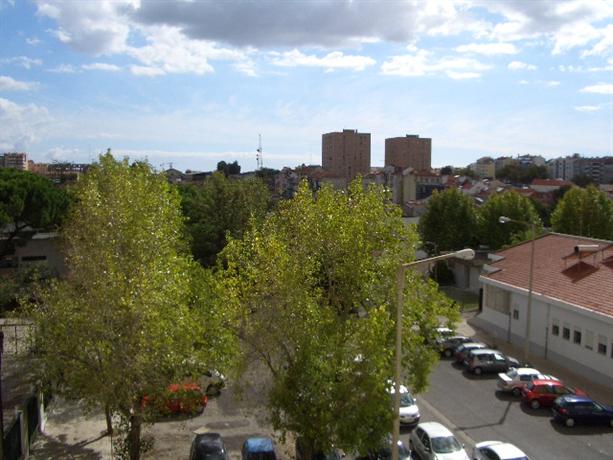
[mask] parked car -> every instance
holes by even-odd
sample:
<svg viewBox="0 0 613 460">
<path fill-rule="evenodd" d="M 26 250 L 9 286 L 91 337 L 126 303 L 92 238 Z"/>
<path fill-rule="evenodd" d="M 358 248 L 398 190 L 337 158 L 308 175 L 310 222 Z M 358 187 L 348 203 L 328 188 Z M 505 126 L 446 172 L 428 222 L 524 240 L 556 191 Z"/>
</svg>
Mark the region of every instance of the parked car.
<svg viewBox="0 0 613 460">
<path fill-rule="evenodd" d="M 506 372 L 512 368 L 517 368 L 521 365 L 517 359 L 507 356 L 495 350 L 489 349 L 473 349 L 467 353 L 463 363 L 467 370 L 477 375 L 481 375 L 482 373 L 501 372 Z"/>
<path fill-rule="evenodd" d="M 499 390 L 505 392 L 510 392 L 516 396 L 520 396 L 522 387 L 535 380 L 553 380 L 557 381 L 560 380 L 551 375 L 542 374 L 537 369 L 531 368 L 518 368 L 509 370 L 507 373 L 498 373 L 498 381 L 497 385 Z"/>
<path fill-rule="evenodd" d="M 391 436 L 388 436 L 384 442 L 381 448 L 373 452 L 369 453 L 365 455 L 359 455 L 355 457 L 355 460 L 391 460 L 392 456 L 391 444 L 392 444 Z M 411 460 L 411 451 L 407 448 L 403 442 L 399 440 L 397 446 L 398 444 L 398 460 Z"/>
<path fill-rule="evenodd" d="M 547 407 L 552 406 L 555 399 L 564 395 L 572 395 L 587 396 L 586 392 L 580 389 L 568 386 L 559 381 L 551 380 L 535 380 L 521 389 L 522 401 L 532 408 L 537 409 L 542 406 Z"/>
<path fill-rule="evenodd" d="M 564 424 L 568 427 L 573 427 L 576 423 L 585 424 L 605 424 L 613 428 L 613 406 L 609 406 L 595 401 L 587 396 L 573 395 L 564 395 L 555 400 L 552 408 L 554 419 Z"/>
<path fill-rule="evenodd" d="M 519 448 L 512 444 L 499 441 L 485 441 L 476 444 L 473 453 L 473 460 L 529 460 L 529 457 Z"/>
<path fill-rule="evenodd" d="M 251 437 L 244 441 L 241 451 L 241 460 L 276 460 L 277 458 L 272 439 L 268 437 Z"/>
<path fill-rule="evenodd" d="M 228 460 L 228 454 L 223 439 L 219 433 L 205 433 L 196 435 L 192 443 L 190 453 L 190 460 Z"/>
<path fill-rule="evenodd" d="M 411 426 L 417 425 L 420 419 L 420 414 L 416 399 L 412 395 L 404 385 L 400 385 L 400 423 L 404 425 Z M 395 394 L 395 390 L 394 386 L 391 386 L 388 391 L 393 399 Z"/>
<path fill-rule="evenodd" d="M 463 363 L 467 353 L 472 350 L 477 349 L 482 349 L 489 348 L 487 345 L 481 342 L 469 342 L 460 345 L 455 349 L 454 354 L 455 359 L 456 363 Z"/>
<path fill-rule="evenodd" d="M 337 449 L 332 449 L 328 452 L 324 452 L 320 450 L 316 451 L 311 454 L 311 460 L 340 460 L 343 456 L 341 452 Z M 306 450 L 306 446 L 303 437 L 297 437 L 295 445 L 295 454 L 296 460 L 307 460 Z"/>
<path fill-rule="evenodd" d="M 454 350 L 460 345 L 466 343 L 472 343 L 476 341 L 472 338 L 461 335 L 450 336 L 437 341 L 437 345 L 442 355 L 447 358 L 451 358 L 454 354 Z"/>
<path fill-rule="evenodd" d="M 162 395 L 152 396 L 146 395 L 141 399 L 141 404 L 144 409 L 152 410 L 162 415 L 191 414 L 196 414 L 202 412 L 207 405 L 208 401 L 208 396 L 202 392 L 201 388 L 197 383 L 188 381 L 183 383 L 174 383 L 168 386 L 166 391 Z"/>
<path fill-rule="evenodd" d="M 409 439 L 409 447 L 413 451 L 423 460 L 470 460 L 462 444 L 460 444 L 451 431 L 441 424 L 436 422 L 420 423 L 411 433 Z"/>
</svg>

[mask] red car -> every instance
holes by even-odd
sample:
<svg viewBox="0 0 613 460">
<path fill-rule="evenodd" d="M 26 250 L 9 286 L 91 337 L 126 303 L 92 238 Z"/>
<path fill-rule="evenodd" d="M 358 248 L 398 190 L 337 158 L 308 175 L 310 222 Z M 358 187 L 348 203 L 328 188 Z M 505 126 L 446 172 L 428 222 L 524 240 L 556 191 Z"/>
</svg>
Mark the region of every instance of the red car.
<svg viewBox="0 0 613 460">
<path fill-rule="evenodd" d="M 208 396 L 203 392 L 198 384 L 190 382 L 180 384 L 176 383 L 169 385 L 165 393 L 159 398 L 153 398 L 147 395 L 143 397 L 142 402 L 143 408 L 151 408 L 158 411 L 161 415 L 180 414 L 195 414 L 203 411 L 208 402 Z"/>
<path fill-rule="evenodd" d="M 568 395 L 572 395 L 587 396 L 586 392 L 580 389 L 567 386 L 563 382 L 552 380 L 535 380 L 523 387 L 521 391 L 522 395 L 522 401 L 534 409 L 538 409 L 540 407 L 548 407 L 552 406 L 555 399 L 561 396 Z"/>
</svg>

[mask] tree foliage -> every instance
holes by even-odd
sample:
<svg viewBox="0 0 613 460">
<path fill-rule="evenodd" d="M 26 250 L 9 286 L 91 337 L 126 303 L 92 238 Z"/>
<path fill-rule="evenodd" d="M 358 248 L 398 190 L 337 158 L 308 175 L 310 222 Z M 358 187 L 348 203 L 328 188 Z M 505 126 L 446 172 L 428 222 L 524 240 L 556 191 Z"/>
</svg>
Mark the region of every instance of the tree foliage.
<svg viewBox="0 0 613 460">
<path fill-rule="evenodd" d="M 172 382 L 220 363 L 230 355 L 232 335 L 223 332 L 230 309 L 216 308 L 207 296 L 209 282 L 206 273 L 185 254 L 179 196 L 162 175 L 155 175 L 147 163 L 128 164 L 127 160 L 119 162 L 107 153 L 89 171 L 76 186 L 77 201 L 70 211 L 63 232 L 66 243 L 67 264 L 70 271 L 68 279 L 55 282 L 40 291 L 37 301 L 26 306 L 24 314 L 35 323 L 35 345 L 46 379 L 57 383 L 61 392 L 73 399 L 81 399 L 92 408 L 106 408 L 108 424 L 110 413 L 118 414 L 130 428 L 125 440 L 131 460 L 139 457 L 141 423 L 146 419 L 141 406 L 142 396 L 159 394 Z"/>
<path fill-rule="evenodd" d="M 395 274 L 399 264 L 413 259 L 417 235 L 402 222 L 400 209 L 390 203 L 382 189 L 372 187 L 365 191 L 357 179 L 345 193 L 324 186 L 315 197 L 304 180 L 293 199 L 282 202 L 260 227 L 252 226 L 241 239 L 232 239 L 222 253 L 224 268 L 219 274 L 228 303 L 244 309 L 238 332 L 245 345 L 269 368 L 272 381 L 269 396 L 269 407 L 274 427 L 284 433 L 290 431 L 302 436 L 313 449 L 327 450 L 333 445 L 352 451 L 366 452 L 375 448 L 390 431 L 392 419 L 391 397 L 388 391 L 393 373 Z M 403 365 L 408 385 L 418 391 L 425 389 L 429 371 L 438 354 L 424 343 L 439 322 L 439 317 L 458 318 L 448 299 L 420 277 L 407 274 L 406 302 L 404 306 Z"/>
<path fill-rule="evenodd" d="M 441 168 L 440 173 L 442 175 L 452 175 L 454 171 L 454 170 L 453 166 L 449 165 Z"/>
<path fill-rule="evenodd" d="M 496 173 L 497 178 L 510 181 L 510 182 L 520 184 L 529 184 L 536 178 L 544 179 L 547 178 L 549 173 L 547 167 L 543 165 L 537 165 L 533 164 L 528 166 L 521 166 L 515 163 L 504 166 L 500 171 Z"/>
<path fill-rule="evenodd" d="M 230 175 L 236 175 L 240 174 L 241 168 L 237 160 L 231 163 L 227 163 L 223 160 L 217 163 L 217 171 L 223 173 L 226 177 Z"/>
<path fill-rule="evenodd" d="M 505 216 L 518 221 L 529 223 L 534 223 L 538 232 L 542 227 L 542 223 L 534 206 L 531 201 L 514 190 L 510 190 L 493 196 L 480 208 L 479 219 L 479 226 L 480 242 L 488 246 L 493 250 L 497 250 L 503 246 L 529 238 L 530 232 L 530 228 L 518 222 L 510 222 L 503 224 L 498 221 L 501 216 Z"/>
<path fill-rule="evenodd" d="M 0 256 L 13 253 L 15 240 L 27 240 L 38 230 L 50 230 L 58 227 L 67 209 L 69 200 L 66 192 L 54 186 L 52 182 L 46 178 L 26 171 L 8 168 L 0 168 L 0 238 Z"/>
<path fill-rule="evenodd" d="M 473 247 L 477 241 L 477 210 L 472 199 L 455 188 L 449 188 L 441 192 L 434 192 L 427 205 L 426 212 L 420 217 L 419 230 L 423 243 L 433 243 L 432 249 L 436 252 L 457 250 L 468 247 Z M 426 245 L 429 250 L 431 246 Z"/>
<path fill-rule="evenodd" d="M 260 179 L 237 180 L 229 179 L 219 172 L 213 174 L 202 186 L 191 185 L 181 186 L 180 190 L 182 199 L 181 203 L 184 214 L 187 218 L 187 229 L 191 238 L 191 247 L 194 258 L 206 266 L 213 265 L 217 255 L 226 244 L 228 235 L 238 239 L 242 234 L 251 218 L 262 219 L 270 207 L 270 195 L 264 183 Z"/>
<path fill-rule="evenodd" d="M 613 202 L 602 192 L 592 185 L 585 189 L 574 187 L 568 191 L 558 203 L 551 218 L 553 228 L 556 232 L 613 240 Z"/>
</svg>

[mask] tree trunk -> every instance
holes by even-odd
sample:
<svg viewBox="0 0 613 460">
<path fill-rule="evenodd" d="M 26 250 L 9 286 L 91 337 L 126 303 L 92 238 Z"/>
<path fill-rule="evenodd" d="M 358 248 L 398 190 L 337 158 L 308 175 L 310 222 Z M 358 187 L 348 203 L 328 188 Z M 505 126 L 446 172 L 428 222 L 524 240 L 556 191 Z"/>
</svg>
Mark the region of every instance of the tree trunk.
<svg viewBox="0 0 613 460">
<path fill-rule="evenodd" d="M 106 434 L 108 435 L 112 435 L 113 433 L 112 419 L 112 415 L 110 407 L 107 403 L 104 408 L 106 423 L 107 430 Z"/>
<path fill-rule="evenodd" d="M 140 404 L 136 403 L 133 407 L 132 413 L 130 416 L 130 420 L 128 438 L 128 447 L 130 460 L 140 460 L 141 429 L 142 423 L 142 416 Z"/>
</svg>

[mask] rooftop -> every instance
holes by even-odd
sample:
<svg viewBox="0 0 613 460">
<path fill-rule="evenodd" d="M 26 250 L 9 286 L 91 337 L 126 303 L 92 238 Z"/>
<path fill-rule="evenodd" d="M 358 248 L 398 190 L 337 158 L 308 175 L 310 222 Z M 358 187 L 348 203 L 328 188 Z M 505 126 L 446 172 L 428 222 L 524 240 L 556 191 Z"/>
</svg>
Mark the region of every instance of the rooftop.
<svg viewBox="0 0 613 460">
<path fill-rule="evenodd" d="M 613 242 L 577 236 L 554 233 L 550 233 L 535 239 L 535 246 L 533 292 L 577 307 L 608 316 L 613 316 Z M 489 264 L 495 271 L 482 275 L 486 279 L 490 279 L 528 291 L 530 250 L 531 246 L 530 241 L 496 252 L 497 260 Z M 593 250 L 576 252 L 575 247 L 593 244 Z"/>
</svg>

